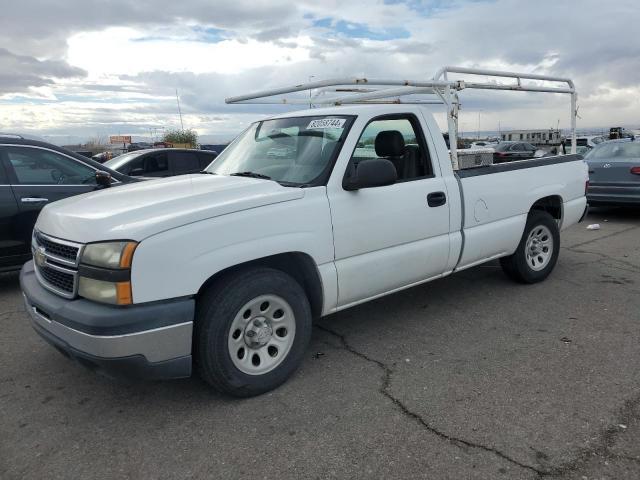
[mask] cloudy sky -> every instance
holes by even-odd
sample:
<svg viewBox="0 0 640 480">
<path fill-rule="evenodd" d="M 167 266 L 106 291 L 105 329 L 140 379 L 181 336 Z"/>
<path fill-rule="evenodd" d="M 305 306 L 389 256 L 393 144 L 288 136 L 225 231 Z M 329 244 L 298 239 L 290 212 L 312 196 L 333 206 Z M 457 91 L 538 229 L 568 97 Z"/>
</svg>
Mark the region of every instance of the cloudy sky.
<svg viewBox="0 0 640 480">
<path fill-rule="evenodd" d="M 0 21 L 0 131 L 31 132 L 59 143 L 118 134 L 148 136 L 162 128 L 179 128 L 175 92 L 178 88 L 186 128 L 195 128 L 204 139 L 219 140 L 230 139 L 251 121 L 284 107 L 224 105 L 225 97 L 263 88 L 300 83 L 312 77 L 361 76 L 418 80 L 430 78 L 441 65 L 458 65 L 554 74 L 574 78 L 579 94 L 579 127 L 604 128 L 620 125 L 640 127 L 640 43 L 637 38 L 640 10 L 637 0 L 600 1 L 528 0 L 387 0 L 383 1 L 287 0 L 153 0 L 13 0 L 3 3 Z M 526 128 L 569 126 L 569 97 L 558 95 L 489 92 L 479 96 L 473 94 L 462 96 L 461 130 L 476 131 L 479 116 L 482 130 Z"/>
</svg>

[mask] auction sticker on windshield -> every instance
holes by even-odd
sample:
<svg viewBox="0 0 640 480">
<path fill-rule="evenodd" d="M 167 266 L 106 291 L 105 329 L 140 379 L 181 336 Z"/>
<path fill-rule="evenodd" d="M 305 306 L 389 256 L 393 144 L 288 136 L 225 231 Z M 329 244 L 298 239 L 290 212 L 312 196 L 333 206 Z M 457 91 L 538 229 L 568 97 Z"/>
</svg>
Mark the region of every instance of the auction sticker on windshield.
<svg viewBox="0 0 640 480">
<path fill-rule="evenodd" d="M 316 129 L 337 128 L 342 128 L 346 120 L 347 119 L 341 118 L 326 118 L 324 119 L 319 119 L 313 120 L 308 124 L 307 129 Z"/>
</svg>

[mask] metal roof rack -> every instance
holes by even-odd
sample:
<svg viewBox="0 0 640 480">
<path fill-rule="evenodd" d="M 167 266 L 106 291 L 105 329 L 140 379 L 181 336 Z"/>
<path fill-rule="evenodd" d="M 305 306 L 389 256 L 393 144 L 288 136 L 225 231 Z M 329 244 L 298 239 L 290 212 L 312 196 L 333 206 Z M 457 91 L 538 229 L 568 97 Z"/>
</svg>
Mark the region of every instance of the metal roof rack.
<svg viewBox="0 0 640 480">
<path fill-rule="evenodd" d="M 339 78 L 310 82 L 287 87 L 268 90 L 227 98 L 226 104 L 247 104 L 313 105 L 380 104 L 390 103 L 401 104 L 441 104 L 446 106 L 450 145 L 457 145 L 458 116 L 459 106 L 458 92 L 467 89 L 520 91 L 569 94 L 571 98 L 571 153 L 576 153 L 576 139 L 577 95 L 573 81 L 567 78 L 544 75 L 459 67 L 447 66 L 438 70 L 432 79 L 422 81 L 367 78 Z M 449 80 L 450 74 L 459 74 L 488 77 L 484 81 Z M 308 90 L 310 96 L 306 98 L 300 96 L 273 98 L 284 95 Z M 451 148 L 451 159 L 454 169 L 458 169 L 457 148 Z M 499 83 L 496 79 L 515 79 L 516 83 Z M 523 85 L 523 79 L 529 82 Z"/>
<path fill-rule="evenodd" d="M 6 138 L 10 138 L 25 139 L 25 138 L 23 135 L 11 133 L 6 133 L 0 132 L 0 137 Z"/>
</svg>

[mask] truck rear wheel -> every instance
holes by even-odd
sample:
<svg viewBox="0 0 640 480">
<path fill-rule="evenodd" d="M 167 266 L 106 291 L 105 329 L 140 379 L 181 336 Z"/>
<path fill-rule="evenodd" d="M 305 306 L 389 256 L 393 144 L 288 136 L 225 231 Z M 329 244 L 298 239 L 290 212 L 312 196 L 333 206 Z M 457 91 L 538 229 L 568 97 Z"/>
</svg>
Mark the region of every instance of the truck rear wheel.
<svg viewBox="0 0 640 480">
<path fill-rule="evenodd" d="M 274 389 L 288 379 L 301 363 L 311 336 L 312 318 L 310 306 L 304 290 L 293 278 L 281 271 L 269 268 L 258 267 L 238 272 L 218 282 L 202 295 L 198 303 L 196 323 L 195 356 L 200 375 L 206 382 L 221 392 L 240 397 L 250 397 Z"/>
<path fill-rule="evenodd" d="M 535 283 L 546 279 L 556 265 L 560 246 L 560 238 L 558 225 L 556 221 L 549 213 L 538 210 L 533 210 L 528 217 L 523 235 L 515 253 L 510 256 L 501 258 L 500 262 L 504 271 L 511 279 L 523 283 Z"/>
</svg>

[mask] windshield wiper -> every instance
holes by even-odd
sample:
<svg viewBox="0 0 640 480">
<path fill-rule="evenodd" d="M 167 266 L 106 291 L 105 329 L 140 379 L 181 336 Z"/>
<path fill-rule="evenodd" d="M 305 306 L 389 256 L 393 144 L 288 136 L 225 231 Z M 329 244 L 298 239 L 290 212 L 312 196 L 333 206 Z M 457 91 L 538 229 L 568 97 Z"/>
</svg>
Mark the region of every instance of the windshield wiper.
<svg viewBox="0 0 640 480">
<path fill-rule="evenodd" d="M 217 175 L 217 173 L 204 170 L 197 173 L 203 174 L 206 174 Z"/>
<path fill-rule="evenodd" d="M 269 180 L 272 178 L 269 176 L 258 173 L 249 171 L 245 171 L 243 172 L 238 172 L 232 173 L 229 175 L 234 176 L 239 176 L 255 178 Z"/>
</svg>

